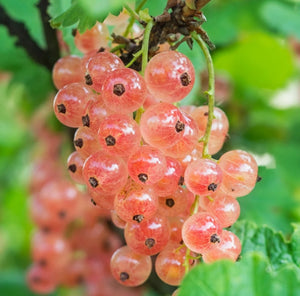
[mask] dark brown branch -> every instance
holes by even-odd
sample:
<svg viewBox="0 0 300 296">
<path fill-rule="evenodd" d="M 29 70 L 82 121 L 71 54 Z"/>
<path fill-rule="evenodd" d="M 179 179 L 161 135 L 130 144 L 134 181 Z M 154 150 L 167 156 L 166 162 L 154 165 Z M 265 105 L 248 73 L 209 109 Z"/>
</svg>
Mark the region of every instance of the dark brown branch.
<svg viewBox="0 0 300 296">
<path fill-rule="evenodd" d="M 45 40 L 47 45 L 47 49 L 43 49 L 33 40 L 24 24 L 13 19 L 8 15 L 4 8 L 0 4 L 0 24 L 5 25 L 11 35 L 17 37 L 16 46 L 23 47 L 27 53 L 35 62 L 44 66 L 51 71 L 55 62 L 59 57 L 59 47 L 57 39 L 55 30 L 50 27 L 49 21 L 50 19 L 47 13 L 47 8 L 49 4 L 49 0 L 41 0 L 37 6 L 39 9 L 44 32 Z"/>
<path fill-rule="evenodd" d="M 10 34 L 17 37 L 16 45 L 23 47 L 31 58 L 37 63 L 46 66 L 49 70 L 49 63 L 48 58 L 45 51 L 39 47 L 35 41 L 32 38 L 28 32 L 24 24 L 20 22 L 14 20 L 9 16 L 0 4 L 0 24 L 6 26 Z"/>
<path fill-rule="evenodd" d="M 49 5 L 49 1 L 47 0 L 40 0 L 37 6 L 39 9 L 42 23 L 44 32 L 45 39 L 47 46 L 47 48 L 46 53 L 48 57 L 48 61 L 51 71 L 55 62 L 59 59 L 60 55 L 59 45 L 58 42 L 56 32 L 55 30 L 51 28 L 49 21 L 50 21 L 50 18 L 47 12 L 48 7 Z"/>
</svg>

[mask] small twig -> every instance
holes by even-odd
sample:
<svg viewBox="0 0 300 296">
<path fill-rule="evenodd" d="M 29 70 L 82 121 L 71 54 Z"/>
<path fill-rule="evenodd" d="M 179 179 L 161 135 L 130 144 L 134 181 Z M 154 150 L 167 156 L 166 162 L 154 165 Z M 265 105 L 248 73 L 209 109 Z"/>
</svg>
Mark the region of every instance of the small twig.
<svg viewBox="0 0 300 296">
<path fill-rule="evenodd" d="M 193 32 L 192 35 L 193 38 L 198 44 L 202 50 L 203 53 L 206 60 L 208 73 L 209 77 L 209 90 L 205 92 L 207 94 L 208 98 L 208 119 L 205 133 L 203 137 L 201 138 L 199 142 L 203 142 L 203 150 L 202 154 L 203 158 L 209 158 L 211 157 L 209 153 L 208 152 L 208 143 L 211 131 L 213 119 L 214 119 L 214 104 L 215 98 L 214 100 L 215 94 L 215 77 L 213 63 L 209 50 L 206 46 L 205 42 L 199 37 L 196 32 Z"/>
</svg>

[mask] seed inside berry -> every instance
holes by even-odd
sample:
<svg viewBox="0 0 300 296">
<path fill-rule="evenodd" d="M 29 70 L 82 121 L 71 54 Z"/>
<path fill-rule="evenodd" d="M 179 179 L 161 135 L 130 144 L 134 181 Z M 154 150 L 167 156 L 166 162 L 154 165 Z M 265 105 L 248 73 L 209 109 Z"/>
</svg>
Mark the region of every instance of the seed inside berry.
<svg viewBox="0 0 300 296">
<path fill-rule="evenodd" d="M 175 126 L 175 129 L 177 133 L 178 133 L 184 130 L 185 126 L 185 124 L 183 122 L 179 121 L 178 120 Z"/>
<path fill-rule="evenodd" d="M 98 180 L 96 178 L 92 177 L 90 177 L 89 180 L 90 185 L 94 188 L 96 188 L 98 185 Z"/>
<path fill-rule="evenodd" d="M 206 112 L 205 111 L 204 116 L 208 116 L 209 114 L 210 113 Z"/>
<path fill-rule="evenodd" d="M 181 74 L 180 79 L 181 83 L 183 86 L 187 86 L 191 83 L 191 79 L 189 74 L 187 72 L 183 72 L 185 73 Z"/>
<path fill-rule="evenodd" d="M 138 175 L 139 180 L 144 183 L 147 183 L 145 182 L 149 179 L 148 178 L 147 174 L 142 173 Z"/>
<path fill-rule="evenodd" d="M 75 164 L 70 164 L 68 168 L 72 173 L 75 173 L 77 169 L 77 168 Z"/>
<path fill-rule="evenodd" d="M 166 198 L 166 205 L 171 208 L 172 207 L 176 204 L 175 203 L 173 199 L 172 198 L 168 198 L 167 200 Z"/>
<path fill-rule="evenodd" d="M 184 183 L 184 177 L 182 176 L 180 176 L 178 183 L 179 186 L 182 186 Z"/>
<path fill-rule="evenodd" d="M 40 277 L 36 276 L 34 276 L 33 278 L 32 276 L 32 281 L 36 283 L 37 283 L 41 281 Z"/>
<path fill-rule="evenodd" d="M 112 136 L 110 135 L 106 137 L 105 140 L 107 146 L 114 146 L 116 142 L 116 139 Z"/>
<path fill-rule="evenodd" d="M 91 127 L 90 126 L 90 122 L 89 115 L 87 114 L 84 116 L 82 116 L 82 120 L 83 126 Z"/>
<path fill-rule="evenodd" d="M 65 114 L 66 112 L 66 108 L 64 104 L 61 104 L 57 105 L 58 112 L 61 113 Z"/>
<path fill-rule="evenodd" d="M 209 190 L 214 192 L 217 188 L 218 185 L 214 183 L 212 183 L 208 186 L 208 190 Z"/>
<path fill-rule="evenodd" d="M 93 85 L 93 82 L 91 76 L 88 74 L 86 74 L 85 77 L 85 83 L 90 86 L 91 85 Z"/>
<path fill-rule="evenodd" d="M 155 244 L 155 240 L 152 238 L 148 238 L 147 240 L 146 238 L 145 244 L 150 250 Z"/>
<path fill-rule="evenodd" d="M 66 216 L 66 212 L 62 210 L 58 212 L 58 216 L 62 219 L 64 219 Z"/>
<path fill-rule="evenodd" d="M 217 234 L 213 234 L 212 236 L 211 234 L 210 241 L 212 243 L 220 243 L 220 238 Z"/>
<path fill-rule="evenodd" d="M 129 279 L 129 274 L 126 272 L 121 272 L 120 275 L 120 280 L 123 282 Z"/>
<path fill-rule="evenodd" d="M 38 264 L 43 267 L 47 266 L 47 261 L 44 259 L 42 259 L 38 261 Z"/>
<path fill-rule="evenodd" d="M 142 215 L 135 215 L 133 218 L 133 220 L 139 223 L 143 221 L 142 220 L 144 219 L 144 216 Z"/>
<path fill-rule="evenodd" d="M 91 201 L 95 207 L 97 205 L 95 201 L 93 200 L 95 199 L 91 199 Z"/>
<path fill-rule="evenodd" d="M 83 142 L 82 138 L 79 138 L 75 140 L 74 143 L 75 146 L 81 148 L 83 147 Z"/>
<path fill-rule="evenodd" d="M 125 88 L 123 84 L 115 84 L 113 89 L 113 93 L 118 96 L 120 96 L 125 92 Z"/>
</svg>

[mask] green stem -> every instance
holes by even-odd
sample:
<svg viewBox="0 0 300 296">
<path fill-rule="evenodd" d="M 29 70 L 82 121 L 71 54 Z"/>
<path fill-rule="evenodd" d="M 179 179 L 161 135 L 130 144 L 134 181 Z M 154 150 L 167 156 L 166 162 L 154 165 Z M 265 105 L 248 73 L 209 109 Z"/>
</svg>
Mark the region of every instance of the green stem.
<svg viewBox="0 0 300 296">
<path fill-rule="evenodd" d="M 207 94 L 208 98 L 208 119 L 206 129 L 204 136 L 199 140 L 203 143 L 203 148 L 202 157 L 205 158 L 209 158 L 211 157 L 208 151 L 208 143 L 211 131 L 213 119 L 214 119 L 214 112 L 215 90 L 215 76 L 213 63 L 209 50 L 206 45 L 205 43 L 195 31 L 191 35 L 192 37 L 198 44 L 202 50 L 205 58 L 206 60 L 209 79 L 209 87 L 208 91 L 204 92 Z"/>
<path fill-rule="evenodd" d="M 124 37 L 127 37 L 131 30 L 134 23 L 135 19 L 134 17 L 131 17 L 130 21 L 124 33 Z M 143 0 L 138 6 L 136 9 L 136 13 L 138 14 L 138 13 L 142 8 L 147 1 L 148 0 Z"/>
<path fill-rule="evenodd" d="M 127 11 L 128 11 L 132 18 L 140 22 L 141 21 L 139 16 L 137 12 L 134 11 L 131 7 L 126 4 L 124 6 Z"/>
<path fill-rule="evenodd" d="M 135 53 L 133 59 L 125 66 L 128 68 L 142 55 L 143 51 L 142 49 L 140 50 L 139 51 Z"/>
<path fill-rule="evenodd" d="M 141 75 L 144 76 L 145 69 L 147 65 L 148 61 L 149 42 L 150 36 L 151 31 L 154 24 L 153 20 L 151 19 L 147 24 L 144 32 L 144 36 L 142 48 L 143 53 L 142 56 L 142 66 Z"/>
<path fill-rule="evenodd" d="M 111 49 L 110 52 L 113 53 L 120 50 L 121 49 L 125 48 L 126 45 L 125 44 L 122 44 L 118 45 Z"/>
</svg>

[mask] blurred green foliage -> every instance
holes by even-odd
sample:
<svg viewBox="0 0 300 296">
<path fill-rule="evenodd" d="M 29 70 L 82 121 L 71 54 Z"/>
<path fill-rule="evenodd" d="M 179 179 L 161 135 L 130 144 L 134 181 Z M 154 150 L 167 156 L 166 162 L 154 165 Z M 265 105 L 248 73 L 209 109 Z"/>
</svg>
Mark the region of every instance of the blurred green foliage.
<svg viewBox="0 0 300 296">
<path fill-rule="evenodd" d="M 230 96 L 228 100 L 217 103 L 225 110 L 230 122 L 230 136 L 221 153 L 230 149 L 244 149 L 257 155 L 264 165 L 258 170 L 262 180 L 248 196 L 239 199 L 241 206 L 241 219 L 248 221 L 255 221 L 256 225 L 239 223 L 233 228 L 237 233 L 249 238 L 244 244 L 244 259 L 236 265 L 226 262 L 200 266 L 187 277 L 181 295 L 192 295 L 190 285 L 197 286 L 196 295 L 212 295 L 238 295 L 242 288 L 251 285 L 255 282 L 257 290 L 242 295 L 261 295 L 260 291 L 269 292 L 265 295 L 299 295 L 299 288 L 293 284 L 299 281 L 299 260 L 284 262 L 285 266 L 277 272 L 267 274 L 265 270 L 270 267 L 270 253 L 274 248 L 275 240 L 281 248 L 282 256 L 289 256 L 292 246 L 286 243 L 278 233 L 274 234 L 270 228 L 280 231 L 287 237 L 293 233 L 292 223 L 300 222 L 300 86 L 300 68 L 292 45 L 294 40 L 300 41 L 300 1 L 274 0 L 214 0 L 203 9 L 208 21 L 203 26 L 217 47 L 213 54 L 217 76 L 226 77 L 230 86 Z M 35 144 L 31 133 L 30 118 L 39 105 L 49 99 L 49 94 L 54 91 L 49 71 L 42 66 L 35 64 L 22 48 L 15 45 L 16 38 L 9 35 L 7 29 L 0 25 L 0 71 L 10 73 L 11 78 L 0 84 L 0 273 L 0 295 L 33 295 L 25 288 L 24 271 L 30 263 L 29 253 L 29 243 L 32 226 L 28 216 L 27 206 L 29 197 L 27 187 L 30 175 L 30 161 Z M 81 31 L 92 26 L 96 20 L 103 20 L 113 6 L 115 13 L 119 11 L 124 1 L 107 1 L 107 6 L 98 1 L 51 0 L 48 11 L 53 19 L 52 24 L 61 28 L 64 38 L 73 54 L 79 54 L 75 48 L 71 32 L 77 25 Z M 14 20 L 23 21 L 30 34 L 40 47 L 45 47 L 45 40 L 36 4 L 38 0 L 23 0 L 21 6 L 18 0 L 0 0 L 0 4 Z M 200 71 L 205 70 L 205 62 L 196 43 L 192 51 L 185 45 L 180 46 L 180 50 L 190 57 L 198 73 L 197 81 L 200 86 Z M 192 94 L 183 103 L 205 104 L 205 98 L 200 87 L 194 87 Z M 149 0 L 146 6 L 152 15 L 158 15 L 163 9 L 167 1 Z M 256 274 L 256 278 L 242 279 L 236 287 L 231 279 L 242 274 Z M 213 289 L 207 289 L 218 285 L 239 293 L 237 294 L 221 294 Z M 296 86 L 292 90 L 275 101 L 274 96 L 292 84 Z M 268 245 L 261 245 L 262 241 L 254 240 L 263 236 L 266 241 L 271 240 Z M 200 276 L 208 282 L 204 287 L 196 279 Z M 279 287 L 285 280 L 288 284 Z M 261 253 L 250 254 L 254 250 Z M 154 291 L 148 295 L 156 295 Z M 84 2 L 85 10 L 81 7 Z"/>
</svg>

